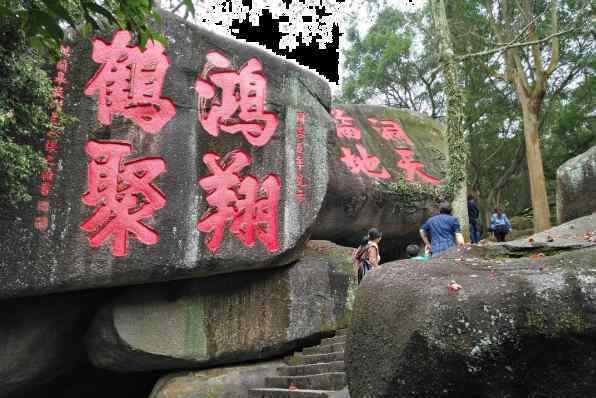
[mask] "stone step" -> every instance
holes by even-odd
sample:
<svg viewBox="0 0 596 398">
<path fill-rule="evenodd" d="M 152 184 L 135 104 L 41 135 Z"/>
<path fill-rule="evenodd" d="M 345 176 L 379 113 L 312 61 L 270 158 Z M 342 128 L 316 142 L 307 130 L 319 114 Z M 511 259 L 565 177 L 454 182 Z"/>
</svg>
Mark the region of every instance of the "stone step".
<svg viewBox="0 0 596 398">
<path fill-rule="evenodd" d="M 324 363 L 304 365 L 292 366 L 286 366 L 278 368 L 277 371 L 280 376 L 298 376 L 311 375 L 323 373 L 338 372 L 343 372 L 345 369 L 345 365 L 344 361 L 336 361 L 334 362 Z"/>
<path fill-rule="evenodd" d="M 289 390 L 286 388 L 260 388 L 256 389 L 250 389 L 249 391 L 248 398 L 329 398 L 332 392 L 328 391 L 314 390 Z"/>
<path fill-rule="evenodd" d="M 325 373 L 313 375 L 297 376 L 281 376 L 267 377 L 265 380 L 266 387 L 271 388 L 287 388 L 291 384 L 295 385 L 298 389 L 315 390 L 330 390 L 335 391 L 340 390 L 346 386 L 346 376 L 345 372 L 336 372 L 332 373 Z"/>
<path fill-rule="evenodd" d="M 311 355 L 312 354 L 320 354 L 336 352 L 344 351 L 345 343 L 335 343 L 333 344 L 322 345 L 311 347 L 307 347 L 303 349 L 303 354 Z"/>
<path fill-rule="evenodd" d="M 349 329 L 340 329 L 336 331 L 335 336 L 347 336 Z"/>
<path fill-rule="evenodd" d="M 346 341 L 346 336 L 334 336 L 336 337 L 326 338 L 322 339 L 320 345 L 327 345 L 341 343 L 345 343 Z"/>
<path fill-rule="evenodd" d="M 336 352 L 321 354 L 303 355 L 305 354 L 295 354 L 290 360 L 290 364 L 295 365 L 302 365 L 322 363 L 326 363 L 338 361 L 344 361 L 344 351 L 339 351 L 341 352 Z"/>
</svg>

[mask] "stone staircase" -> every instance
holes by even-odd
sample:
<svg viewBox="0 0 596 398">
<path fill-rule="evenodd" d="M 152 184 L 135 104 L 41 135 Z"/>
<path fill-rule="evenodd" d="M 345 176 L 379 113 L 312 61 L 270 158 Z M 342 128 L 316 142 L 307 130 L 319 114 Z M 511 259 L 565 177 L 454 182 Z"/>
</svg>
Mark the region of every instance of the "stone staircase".
<svg viewBox="0 0 596 398">
<path fill-rule="evenodd" d="M 337 398 L 344 397 L 348 398 L 346 377 L 344 365 L 344 351 L 347 329 L 337 330 L 334 337 L 323 339 L 318 346 L 304 348 L 303 352 L 295 354 L 287 360 L 288 365 L 277 369 L 278 376 L 265 378 L 266 388 L 250 389 L 248 398 Z M 292 385 L 297 389 L 288 389 Z"/>
</svg>

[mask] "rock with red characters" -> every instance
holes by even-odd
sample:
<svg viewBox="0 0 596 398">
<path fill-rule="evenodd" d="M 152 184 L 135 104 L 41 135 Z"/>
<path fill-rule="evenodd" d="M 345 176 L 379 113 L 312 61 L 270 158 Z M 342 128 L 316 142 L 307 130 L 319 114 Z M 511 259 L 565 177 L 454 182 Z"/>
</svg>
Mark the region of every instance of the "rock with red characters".
<svg viewBox="0 0 596 398">
<path fill-rule="evenodd" d="M 384 242 L 381 246 L 382 255 L 397 256 L 403 245 L 418 240 L 419 225 L 431 214 L 436 203 L 436 193 L 440 194 L 446 174 L 446 144 L 442 134 L 443 126 L 429 117 L 404 110 L 378 106 L 356 105 L 337 105 L 331 112 L 337 127 L 329 137 L 329 187 L 326 201 L 313 234 L 319 239 L 328 239 L 346 245 L 356 246 L 369 228 L 376 227 L 383 231 Z"/>
<path fill-rule="evenodd" d="M 0 220 L 0 297 L 32 295 L 58 291 L 160 281 L 280 266 L 297 260 L 325 198 L 328 180 L 326 139 L 336 129 L 329 113 L 330 91 L 327 82 L 270 54 L 214 34 L 187 23 L 172 14 L 164 13 L 160 29 L 167 43 L 151 42 L 142 49 L 128 31 L 119 30 L 65 45 L 55 73 L 51 122 L 44 147 L 48 164 L 33 191 L 35 201 Z M 57 112 L 60 108 L 75 120 L 64 125 Z"/>
</svg>

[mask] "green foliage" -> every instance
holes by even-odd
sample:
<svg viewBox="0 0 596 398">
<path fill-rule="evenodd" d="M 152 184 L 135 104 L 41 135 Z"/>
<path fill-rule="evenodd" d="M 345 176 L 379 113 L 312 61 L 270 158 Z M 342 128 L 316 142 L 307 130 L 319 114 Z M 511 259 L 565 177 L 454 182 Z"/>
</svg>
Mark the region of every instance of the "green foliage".
<svg viewBox="0 0 596 398">
<path fill-rule="evenodd" d="M 19 202 L 32 199 L 26 186 L 30 185 L 31 178 L 39 172 L 44 164 L 40 149 L 43 136 L 49 126 L 48 121 L 48 110 L 51 97 L 51 82 L 43 67 L 38 53 L 27 48 L 24 37 L 9 19 L 0 18 L 0 197 L 5 207 L 9 204 L 14 205 Z"/>
<path fill-rule="evenodd" d="M 396 202 L 399 203 L 405 207 L 426 201 L 433 203 L 438 203 L 444 200 L 447 200 L 449 196 L 445 189 L 435 185 L 420 183 L 413 183 L 406 181 L 403 175 L 399 175 L 391 182 L 376 181 L 380 186 L 396 194 Z"/>
<path fill-rule="evenodd" d="M 437 35 L 430 21 L 428 7 L 413 13 L 405 13 L 383 6 L 383 2 L 368 0 L 377 7 L 376 19 L 369 32 L 359 35 L 355 22 L 347 38 L 351 46 L 346 53 L 346 71 L 341 102 L 374 103 L 408 108 L 438 116 L 445 113 L 444 93 L 445 85 L 438 74 L 439 57 Z M 463 118 L 466 141 L 470 148 L 469 165 L 467 171 L 469 190 L 479 195 L 481 211 L 485 214 L 498 204 L 512 216 L 530 207 L 530 196 L 524 147 L 523 120 L 516 92 L 512 84 L 495 78 L 493 74 L 504 72 L 503 58 L 496 55 L 470 58 L 458 64 L 460 82 L 463 87 Z M 555 176 L 557 168 L 568 159 L 585 151 L 596 144 L 594 93 L 596 89 L 596 43 L 593 39 L 593 29 L 579 29 L 561 37 L 559 65 L 550 79 L 541 110 L 541 141 L 545 174 L 552 206 L 554 204 Z M 486 2 L 463 0 L 445 1 L 455 55 L 460 55 L 488 50 L 497 47 L 499 42 L 489 24 L 485 10 Z M 559 0 L 559 23 L 562 30 L 581 25 L 589 11 L 586 0 Z M 542 16 L 536 21 L 539 38 L 551 33 L 552 28 L 547 6 L 552 2 L 536 1 L 534 13 Z M 529 49 L 523 49 L 521 61 L 530 69 L 532 59 Z M 526 25 L 519 11 L 514 17 L 514 24 L 519 31 Z M 402 192 L 406 188 L 395 183 L 392 190 Z M 549 43 L 544 43 L 545 54 L 550 48 Z M 527 35 L 521 35 L 520 41 L 528 40 Z M 412 93 L 414 101 L 410 101 L 408 93 Z M 431 77 L 432 85 L 425 84 Z"/>
<path fill-rule="evenodd" d="M 358 21 L 353 20 L 346 35 L 351 46 L 345 53 L 345 65 L 346 75 L 342 89 L 342 96 L 339 102 L 366 102 L 372 99 L 390 106 L 406 108 L 416 111 L 427 111 L 436 117 L 441 111 L 443 106 L 440 91 L 440 84 L 437 73 L 438 58 L 431 53 L 424 51 L 420 44 L 430 45 L 434 38 L 429 16 L 427 11 L 415 13 L 405 13 L 390 7 L 382 10 L 378 15 L 373 26 L 362 38 L 357 31 Z"/>
<path fill-rule="evenodd" d="M 162 41 L 165 39 L 153 31 L 148 23 L 152 20 L 160 21 L 160 16 L 153 4 L 153 0 L 106 0 L 102 1 L 88 0 L 0 0 L 0 18 L 13 21 L 18 31 L 23 33 L 28 44 L 39 49 L 49 49 L 55 52 L 65 37 L 65 28 L 69 27 L 75 31 L 82 31 L 87 32 L 117 26 L 137 33 L 142 47 L 149 38 Z M 182 0 L 181 4 L 194 16 L 194 8 L 192 0 Z"/>
</svg>

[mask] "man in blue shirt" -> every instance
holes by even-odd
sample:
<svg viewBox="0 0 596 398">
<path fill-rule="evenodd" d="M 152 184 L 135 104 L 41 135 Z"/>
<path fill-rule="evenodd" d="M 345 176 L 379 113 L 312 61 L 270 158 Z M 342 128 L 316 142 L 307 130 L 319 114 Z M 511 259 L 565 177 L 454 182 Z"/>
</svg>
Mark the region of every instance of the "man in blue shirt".
<svg viewBox="0 0 596 398">
<path fill-rule="evenodd" d="M 442 202 L 439 207 L 439 214 L 430 218 L 421 226 L 420 235 L 426 246 L 431 252 L 433 256 L 457 244 L 464 245 L 463 234 L 462 236 L 460 225 L 456 217 L 451 215 L 452 211 L 451 205 L 447 202 Z"/>
</svg>

